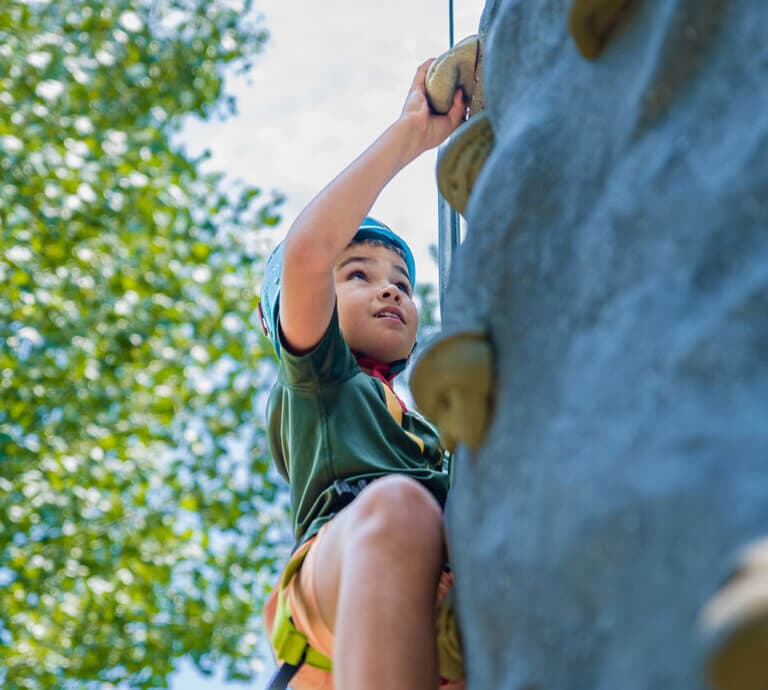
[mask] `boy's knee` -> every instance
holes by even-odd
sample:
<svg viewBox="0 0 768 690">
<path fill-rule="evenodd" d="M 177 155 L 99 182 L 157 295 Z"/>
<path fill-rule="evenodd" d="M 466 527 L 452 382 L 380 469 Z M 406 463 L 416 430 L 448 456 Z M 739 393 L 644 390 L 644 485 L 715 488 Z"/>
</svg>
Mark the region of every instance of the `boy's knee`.
<svg viewBox="0 0 768 690">
<path fill-rule="evenodd" d="M 355 501 L 356 517 L 356 531 L 363 540 L 371 539 L 378 543 L 382 540 L 389 542 L 408 543 L 413 545 L 429 543 L 443 543 L 443 515 L 441 507 L 429 491 L 416 481 L 404 476 L 392 475 L 375 481 L 365 489 Z"/>
</svg>

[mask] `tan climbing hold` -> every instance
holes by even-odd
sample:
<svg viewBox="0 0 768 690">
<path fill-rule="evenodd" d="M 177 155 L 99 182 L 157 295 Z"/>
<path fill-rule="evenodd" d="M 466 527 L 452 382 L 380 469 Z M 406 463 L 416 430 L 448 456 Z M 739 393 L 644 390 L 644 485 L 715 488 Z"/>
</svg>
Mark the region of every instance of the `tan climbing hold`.
<svg viewBox="0 0 768 690">
<path fill-rule="evenodd" d="M 494 135 L 487 114 L 483 112 L 460 126 L 449 141 L 440 152 L 437 167 L 438 188 L 449 204 L 460 213 L 464 214 L 470 194 L 487 158 L 494 146 Z"/>
<path fill-rule="evenodd" d="M 459 441 L 474 451 L 481 446 L 491 419 L 494 394 L 494 361 L 491 345 L 485 333 L 472 331 L 456 334 L 436 342 L 421 355 L 414 366 L 410 381 L 410 387 L 417 405 L 422 412 L 438 426 L 444 447 L 453 452 Z"/>
<path fill-rule="evenodd" d="M 753 544 L 742 555 L 733 574 L 702 610 L 700 624 L 708 646 L 707 673 L 711 685 L 718 690 L 763 690 L 766 686 L 766 661 L 768 657 L 768 539 Z"/>
<path fill-rule="evenodd" d="M 440 114 L 445 114 L 451 109 L 456 88 L 462 88 L 465 102 L 470 105 L 470 113 L 479 112 L 482 108 L 482 40 L 474 34 L 462 40 L 451 49 L 440 56 L 431 64 L 425 79 L 425 88 L 428 101 L 433 111 Z"/>
<path fill-rule="evenodd" d="M 475 70 L 474 88 L 469 101 L 468 116 L 471 117 L 483 111 L 484 107 L 483 67 L 484 63 L 483 57 L 484 45 L 483 40 L 479 38 L 478 47 L 478 56 L 476 61 Z"/>
<path fill-rule="evenodd" d="M 618 21 L 622 13 L 631 0 L 574 0 L 569 19 L 569 27 L 578 49 L 585 58 L 592 60 L 596 59 L 602 50 L 612 30 Z"/>
<path fill-rule="evenodd" d="M 464 680 L 467 674 L 464 667 L 462 642 L 458 619 L 451 589 L 443 600 L 438 604 L 436 612 L 436 627 L 438 662 L 438 667 L 441 678 L 454 682 Z"/>
</svg>

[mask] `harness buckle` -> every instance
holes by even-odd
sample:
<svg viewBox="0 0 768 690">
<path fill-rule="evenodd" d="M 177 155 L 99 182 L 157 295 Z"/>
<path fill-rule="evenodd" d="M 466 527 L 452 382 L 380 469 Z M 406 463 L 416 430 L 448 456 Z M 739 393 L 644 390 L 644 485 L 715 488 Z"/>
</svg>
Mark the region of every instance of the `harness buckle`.
<svg viewBox="0 0 768 690">
<path fill-rule="evenodd" d="M 290 615 L 290 610 L 284 592 L 280 591 L 278 595 L 278 601 L 271 641 L 277 657 L 293 665 L 297 665 L 303 660 L 308 646 L 307 637 L 295 627 Z"/>
<path fill-rule="evenodd" d="M 292 619 L 289 604 L 282 587 L 278 594 L 278 601 L 271 638 L 271 642 L 277 658 L 292 666 L 300 667 L 304 663 L 322 670 L 331 671 L 333 661 L 310 646 L 306 635 L 297 629 Z"/>
</svg>

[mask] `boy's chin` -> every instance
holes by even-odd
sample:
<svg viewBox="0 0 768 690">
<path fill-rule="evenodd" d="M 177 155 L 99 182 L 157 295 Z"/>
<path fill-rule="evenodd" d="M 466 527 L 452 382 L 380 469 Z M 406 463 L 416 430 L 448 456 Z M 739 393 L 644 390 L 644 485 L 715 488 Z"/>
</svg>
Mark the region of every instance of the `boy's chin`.
<svg viewBox="0 0 768 690">
<path fill-rule="evenodd" d="M 407 358 L 407 355 L 393 354 L 390 352 L 375 352 L 371 354 L 367 353 L 362 353 L 363 355 L 384 363 L 391 364 L 395 362 L 400 361 Z"/>
<path fill-rule="evenodd" d="M 394 347 L 390 348 L 384 347 L 383 348 L 380 343 L 371 347 L 358 350 L 362 355 L 383 362 L 390 364 L 408 358 L 410 350 L 406 351 L 401 347 Z"/>
</svg>

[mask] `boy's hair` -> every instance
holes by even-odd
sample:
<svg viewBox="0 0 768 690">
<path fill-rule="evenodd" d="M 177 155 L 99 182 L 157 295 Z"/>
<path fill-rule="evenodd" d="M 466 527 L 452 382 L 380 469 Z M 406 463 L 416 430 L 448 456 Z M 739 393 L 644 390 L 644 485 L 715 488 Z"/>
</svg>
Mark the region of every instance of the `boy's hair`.
<svg viewBox="0 0 768 690">
<path fill-rule="evenodd" d="M 351 246 L 360 244 L 378 247 L 384 247 L 396 253 L 403 261 L 407 266 L 408 264 L 406 255 L 403 249 L 394 243 L 384 239 L 376 238 L 360 238 L 354 237 L 347 246 Z M 411 280 L 411 276 L 409 274 L 409 280 Z"/>
</svg>

